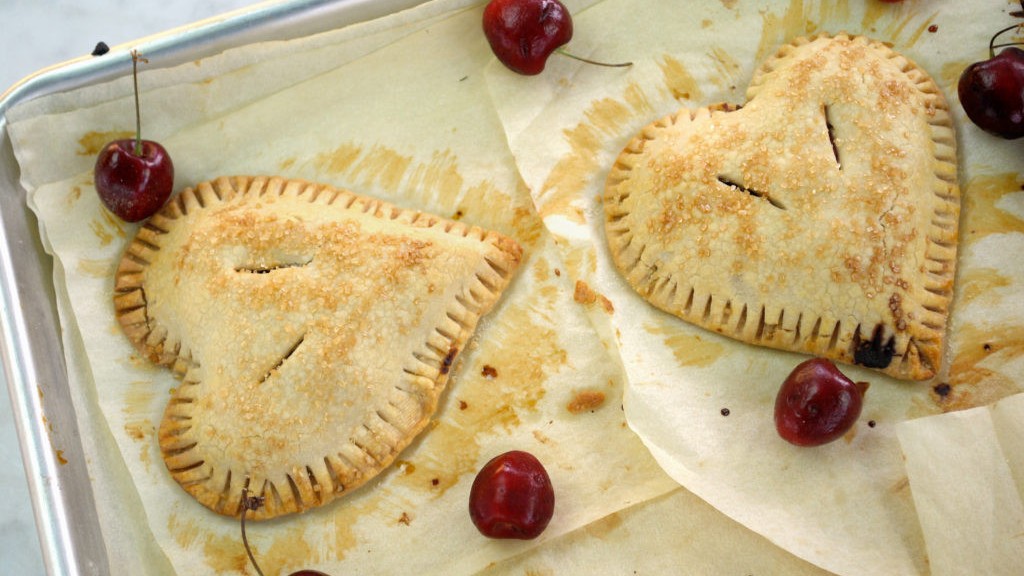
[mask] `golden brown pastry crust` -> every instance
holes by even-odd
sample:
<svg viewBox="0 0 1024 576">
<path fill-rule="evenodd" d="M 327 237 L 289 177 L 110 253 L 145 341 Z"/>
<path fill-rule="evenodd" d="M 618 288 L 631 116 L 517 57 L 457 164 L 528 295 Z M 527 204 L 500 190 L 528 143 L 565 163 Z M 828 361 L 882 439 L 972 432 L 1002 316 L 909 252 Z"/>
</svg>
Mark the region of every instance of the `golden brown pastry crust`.
<svg viewBox="0 0 1024 576">
<path fill-rule="evenodd" d="M 136 348 L 150 361 L 172 368 L 183 380 L 170 399 L 159 430 L 159 443 L 168 469 L 182 487 L 208 508 L 225 515 L 238 515 L 243 487 L 267 499 L 253 518 L 269 518 L 318 506 L 352 491 L 388 466 L 430 421 L 457 355 L 465 347 L 481 316 L 495 304 L 522 259 L 517 242 L 498 233 L 398 207 L 325 185 L 278 178 L 225 177 L 185 190 L 140 228 L 124 254 L 116 274 L 114 302 L 119 323 Z"/>
<path fill-rule="evenodd" d="M 768 59 L 753 76 L 744 107 L 723 105 L 683 111 L 650 124 L 626 146 L 609 174 L 604 198 L 607 238 L 614 263 L 635 290 L 654 305 L 685 320 L 748 343 L 813 354 L 878 369 L 897 378 L 921 380 L 933 377 L 940 366 L 955 270 L 959 207 L 955 138 L 945 98 L 927 73 L 880 42 L 860 37 L 822 35 L 794 40 Z"/>
</svg>

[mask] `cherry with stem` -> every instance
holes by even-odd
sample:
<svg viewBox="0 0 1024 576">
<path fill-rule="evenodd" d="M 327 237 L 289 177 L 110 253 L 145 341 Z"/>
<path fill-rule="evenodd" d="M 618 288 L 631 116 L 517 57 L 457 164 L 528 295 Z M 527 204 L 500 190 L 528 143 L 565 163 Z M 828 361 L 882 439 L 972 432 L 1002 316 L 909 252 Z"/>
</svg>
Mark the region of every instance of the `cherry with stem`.
<svg viewBox="0 0 1024 576">
<path fill-rule="evenodd" d="M 550 55 L 556 53 L 590 64 L 608 67 L 630 67 L 632 62 L 614 63 L 600 62 L 571 53 L 562 48 L 573 37 L 573 20 L 567 8 L 558 0 L 492 0 L 484 7 L 482 24 L 484 34 L 495 56 L 509 69 L 522 75 L 535 75 L 542 72 Z"/>
<path fill-rule="evenodd" d="M 989 40 L 989 58 L 971 64 L 964 69 L 958 81 L 957 91 L 962 108 L 972 122 L 987 132 L 1006 139 L 1024 138 L 1024 50 L 1018 48 L 1021 42 L 996 43 L 998 39 L 1008 32 L 1019 29 L 1021 25 L 1017 24 L 998 30 Z M 997 54 L 998 47 L 1003 49 Z"/>
<path fill-rule="evenodd" d="M 98 155 L 94 167 L 94 183 L 97 194 L 106 208 L 124 221 L 137 222 L 150 217 L 162 207 L 172 192 L 174 180 L 174 167 L 170 156 L 164 147 L 155 141 L 141 139 L 141 110 L 138 83 L 138 61 L 148 62 L 134 49 L 131 53 L 135 105 L 136 127 L 135 137 L 115 140 L 105 145 Z"/>
</svg>

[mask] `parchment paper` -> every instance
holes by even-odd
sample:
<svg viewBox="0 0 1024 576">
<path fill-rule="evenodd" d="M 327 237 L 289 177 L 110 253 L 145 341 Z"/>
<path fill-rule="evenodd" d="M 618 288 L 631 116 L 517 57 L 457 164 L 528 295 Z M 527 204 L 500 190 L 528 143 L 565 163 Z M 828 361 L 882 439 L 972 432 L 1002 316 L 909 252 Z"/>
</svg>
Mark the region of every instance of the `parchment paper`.
<svg viewBox="0 0 1024 576">
<path fill-rule="evenodd" d="M 972 534 L 954 557 L 931 553 L 947 541 L 938 527 L 963 520 L 924 495 L 940 487 L 945 494 L 993 503 L 1013 501 L 1020 486 L 997 461 L 1007 456 L 1004 443 L 973 455 L 987 462 L 971 475 L 946 474 L 949 452 L 928 450 L 923 433 L 896 437 L 904 422 L 937 413 L 985 405 L 1022 391 L 1022 308 L 1018 299 L 1024 284 L 1019 257 L 1022 234 L 1019 147 L 981 132 L 967 121 L 956 99 L 955 82 L 966 64 L 986 57 L 990 34 L 1014 22 L 1008 14 L 1018 3 L 828 1 L 712 2 L 696 5 L 638 0 L 605 0 L 578 14 L 573 51 L 603 61 L 633 60 L 630 69 L 607 69 L 553 57 L 542 78 L 520 78 L 494 63 L 488 70 L 488 84 L 520 170 L 547 227 L 557 239 L 573 276 L 611 304 L 603 311 L 593 311 L 594 322 L 619 351 L 627 376 L 625 409 L 630 424 L 670 475 L 716 508 L 784 548 L 817 565 L 841 574 L 1003 573 L 1024 564 L 1018 548 L 1005 542 L 1021 537 L 1012 520 Z M 843 367 L 851 379 L 871 381 L 863 415 L 853 431 L 837 443 L 810 450 L 793 447 L 778 438 L 771 419 L 774 396 L 787 373 L 805 357 L 745 345 L 688 325 L 651 307 L 622 280 L 611 264 L 604 237 L 604 211 L 599 201 L 607 172 L 626 142 L 645 125 L 682 107 L 695 108 L 720 102 L 741 104 L 754 67 L 786 41 L 801 35 L 845 31 L 887 41 L 933 75 L 949 99 L 959 132 L 961 186 L 964 199 L 958 283 L 945 366 L 934 382 L 901 383 L 860 368 Z M 963 506 L 967 526 L 989 525 L 984 507 Z M 926 471 L 904 465 L 904 453 L 933 459 Z"/>
</svg>

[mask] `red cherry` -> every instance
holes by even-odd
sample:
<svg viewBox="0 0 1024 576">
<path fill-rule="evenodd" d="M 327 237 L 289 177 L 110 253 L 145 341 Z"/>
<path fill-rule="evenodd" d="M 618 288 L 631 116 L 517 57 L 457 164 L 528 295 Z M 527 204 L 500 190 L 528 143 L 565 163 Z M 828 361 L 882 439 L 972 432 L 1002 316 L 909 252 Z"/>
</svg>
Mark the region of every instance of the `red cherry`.
<svg viewBox="0 0 1024 576">
<path fill-rule="evenodd" d="M 515 72 L 526 75 L 536 75 L 543 71 L 548 57 L 553 51 L 569 42 L 573 35 L 573 24 L 571 16 L 565 6 L 557 0 L 492 0 L 485 8 L 483 14 L 483 31 L 494 53 L 503 64 Z"/>
<path fill-rule="evenodd" d="M 987 132 L 1008 139 L 1015 139 L 1024 136 L 1024 51 L 1015 47 L 1009 47 L 989 59 L 971 64 L 961 74 L 958 84 L 958 94 L 962 107 L 972 122 Z"/>
<path fill-rule="evenodd" d="M 493 458 L 478 473 L 470 490 L 469 511 L 472 522 L 482 534 L 490 538 L 527 540 L 535 538 L 543 532 L 553 516 L 555 500 L 552 484 L 544 467 L 536 457 L 524 451 L 510 451 Z"/>
<path fill-rule="evenodd" d="M 103 204 L 112 212 L 125 221 L 136 222 L 147 218 L 159 210 L 169 197 L 173 189 L 174 175 L 173 162 L 163 146 L 150 140 L 139 140 L 141 152 L 137 151 L 135 139 L 120 139 L 107 144 L 100 153 L 95 163 L 94 174 L 95 188 Z"/>
<path fill-rule="evenodd" d="M 590 64 L 607 67 L 630 67 L 632 62 L 612 63 L 596 61 L 566 52 L 560 48 L 572 38 L 573 28 L 571 16 L 563 4 L 557 0 L 491 0 L 484 10 L 483 19 L 483 29 L 493 51 L 500 61 L 513 71 L 526 75 L 535 75 L 543 71 L 548 57 L 553 52 Z"/>
<path fill-rule="evenodd" d="M 94 167 L 94 182 L 97 193 L 104 205 L 117 216 L 128 222 L 136 222 L 149 217 L 161 208 L 173 190 L 174 168 L 170 157 L 165 149 L 156 142 L 141 139 L 141 117 L 139 107 L 137 65 L 140 60 L 145 61 L 136 51 L 131 51 L 132 59 L 136 114 L 136 138 L 117 140 L 108 144 L 101 150 Z"/>
<path fill-rule="evenodd" d="M 836 440 L 845 434 L 853 425 L 861 413 L 863 398 L 868 386 L 865 382 L 855 383 L 838 370 L 831 361 L 821 358 L 814 358 L 799 364 L 786 379 L 777 394 L 775 406 L 775 423 L 779 435 L 790 443 L 800 446 L 817 446 Z"/>
</svg>

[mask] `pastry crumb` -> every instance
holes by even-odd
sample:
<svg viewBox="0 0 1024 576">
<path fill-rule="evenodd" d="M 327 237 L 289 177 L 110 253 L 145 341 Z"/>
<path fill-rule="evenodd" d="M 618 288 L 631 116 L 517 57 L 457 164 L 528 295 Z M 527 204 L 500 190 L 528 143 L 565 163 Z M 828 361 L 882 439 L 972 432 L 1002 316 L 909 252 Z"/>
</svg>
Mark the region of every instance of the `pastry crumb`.
<svg viewBox="0 0 1024 576">
<path fill-rule="evenodd" d="M 583 390 L 578 392 L 566 407 L 570 413 L 577 414 L 588 411 L 591 412 L 601 407 L 605 402 L 606 396 L 602 391 Z"/>
<path fill-rule="evenodd" d="M 610 300 L 595 291 L 586 283 L 582 281 L 576 281 L 573 299 L 578 303 L 588 305 L 599 302 L 604 310 L 609 313 L 614 312 L 614 307 Z"/>
</svg>

